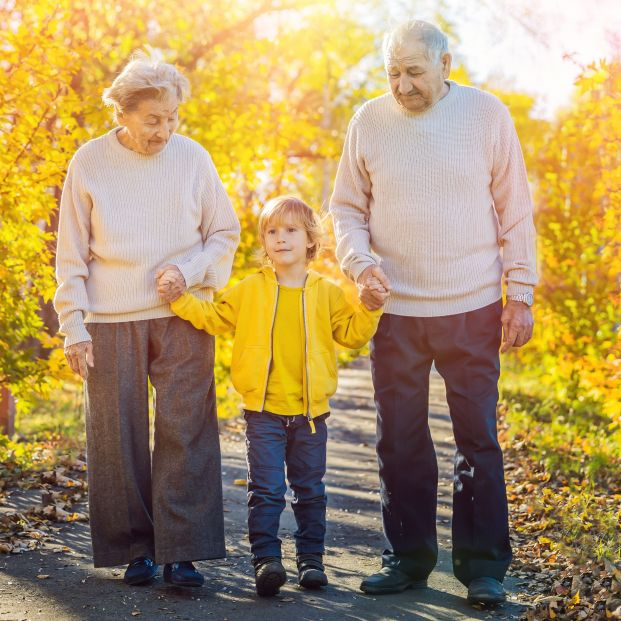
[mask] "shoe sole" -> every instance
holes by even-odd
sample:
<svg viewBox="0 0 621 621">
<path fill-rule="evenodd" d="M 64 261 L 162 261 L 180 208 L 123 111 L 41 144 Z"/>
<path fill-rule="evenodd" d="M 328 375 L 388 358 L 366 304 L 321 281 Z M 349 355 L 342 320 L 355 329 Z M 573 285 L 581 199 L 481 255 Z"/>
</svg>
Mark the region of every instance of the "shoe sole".
<svg viewBox="0 0 621 621">
<path fill-rule="evenodd" d="M 187 587 L 191 587 L 195 588 L 203 586 L 204 580 L 199 582 L 191 581 L 184 581 L 174 580 L 169 577 L 164 577 L 164 581 L 169 584 L 176 586 Z"/>
<path fill-rule="evenodd" d="M 474 597 L 468 596 L 466 601 L 470 604 L 484 604 L 488 605 L 501 604 L 506 602 L 506 595 L 501 596 L 493 597 Z"/>
<path fill-rule="evenodd" d="M 375 595 L 379 595 L 400 593 L 412 588 L 414 590 L 427 588 L 427 581 L 416 581 L 411 583 L 408 583 L 398 588 L 394 587 L 386 587 L 382 588 L 369 587 L 362 584 L 359 589 L 366 594 Z"/>
<path fill-rule="evenodd" d="M 280 587 L 284 585 L 286 581 L 286 574 L 274 571 L 261 575 L 260 582 L 256 584 L 257 594 L 262 597 L 268 597 L 273 596 L 279 593 Z"/>
</svg>

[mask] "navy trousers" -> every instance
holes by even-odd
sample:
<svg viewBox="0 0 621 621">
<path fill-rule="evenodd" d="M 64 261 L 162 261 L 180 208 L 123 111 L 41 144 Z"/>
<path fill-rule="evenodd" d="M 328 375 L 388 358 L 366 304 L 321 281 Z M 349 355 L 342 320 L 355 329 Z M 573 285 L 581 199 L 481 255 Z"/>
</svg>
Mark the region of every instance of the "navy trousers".
<svg viewBox="0 0 621 621">
<path fill-rule="evenodd" d="M 454 575 L 467 586 L 474 577 L 490 576 L 502 581 L 512 559 L 508 527 L 508 512 L 501 450 L 497 439 L 496 412 L 498 389 L 502 301 L 464 314 L 436 317 L 412 317 L 384 314 L 371 345 L 371 361 L 377 411 L 377 449 L 379 468 L 381 506 L 384 530 L 389 547 L 383 554 L 383 564 L 396 566 L 418 580 L 426 578 L 436 564 L 438 551 L 436 529 L 438 466 L 428 423 L 429 374 L 433 361 L 444 379 L 457 450 L 454 477 L 452 534 Z"/>
<path fill-rule="evenodd" d="M 327 499 L 323 479 L 326 470 L 327 414 L 314 419 L 316 433 L 312 433 L 307 418 L 301 415 L 285 416 L 264 412 L 245 411 L 245 418 L 247 422 L 246 439 L 248 471 L 248 519 L 249 537 L 253 562 L 263 557 L 281 557 L 281 541 L 278 537 L 280 517 L 286 505 L 285 494 L 287 489 L 285 471 L 293 494 L 292 507 L 297 525 L 294 535 L 298 554 L 310 553 L 323 554 L 326 525 L 326 513 Z"/>
</svg>

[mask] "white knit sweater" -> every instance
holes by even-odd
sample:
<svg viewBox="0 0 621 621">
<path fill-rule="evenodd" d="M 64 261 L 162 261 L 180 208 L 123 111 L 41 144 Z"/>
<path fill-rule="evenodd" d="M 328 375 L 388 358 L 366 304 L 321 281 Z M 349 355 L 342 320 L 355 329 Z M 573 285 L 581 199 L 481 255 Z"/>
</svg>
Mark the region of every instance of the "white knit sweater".
<svg viewBox="0 0 621 621">
<path fill-rule="evenodd" d="M 66 346 L 91 339 L 84 324 L 90 322 L 122 322 L 174 316 L 168 305 L 157 296 L 155 277 L 157 269 L 169 263 L 177 265 L 184 276 L 187 285 L 199 298 L 208 299 L 227 282 L 239 236 L 239 223 L 208 152 L 193 140 L 174 133 L 163 151 L 155 155 L 142 155 L 126 148 L 119 143 L 115 130 L 88 142 L 79 149 L 70 163 L 61 199 L 56 261 L 58 288 L 54 300 Z"/>
<path fill-rule="evenodd" d="M 408 316 L 440 316 L 468 312 L 500 300 L 503 272 L 507 283 L 507 295 L 531 292 L 537 281 L 532 205 L 521 148 L 507 108 L 493 95 L 449 81 L 449 92 L 430 109 L 420 114 L 410 113 L 398 105 L 390 92 L 367 102 L 356 113 L 350 123 L 330 205 L 337 243 L 336 254 L 345 273 L 355 280 L 367 266 L 380 263 L 394 287 L 384 312 Z"/>
</svg>

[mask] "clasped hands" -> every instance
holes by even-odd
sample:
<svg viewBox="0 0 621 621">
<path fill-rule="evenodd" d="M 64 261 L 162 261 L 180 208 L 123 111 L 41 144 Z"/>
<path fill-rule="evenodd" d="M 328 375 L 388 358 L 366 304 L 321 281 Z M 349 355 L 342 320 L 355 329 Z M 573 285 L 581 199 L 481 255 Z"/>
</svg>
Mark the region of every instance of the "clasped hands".
<svg viewBox="0 0 621 621">
<path fill-rule="evenodd" d="M 159 297 L 165 302 L 173 302 L 179 298 L 186 291 L 186 282 L 183 275 L 176 265 L 168 264 L 158 270 L 156 274 L 156 284 Z"/>
<path fill-rule="evenodd" d="M 359 276 L 357 282 L 359 289 L 359 296 L 362 303 L 368 310 L 376 310 L 382 307 L 390 294 L 391 286 L 389 279 L 379 266 L 368 266 Z"/>
</svg>

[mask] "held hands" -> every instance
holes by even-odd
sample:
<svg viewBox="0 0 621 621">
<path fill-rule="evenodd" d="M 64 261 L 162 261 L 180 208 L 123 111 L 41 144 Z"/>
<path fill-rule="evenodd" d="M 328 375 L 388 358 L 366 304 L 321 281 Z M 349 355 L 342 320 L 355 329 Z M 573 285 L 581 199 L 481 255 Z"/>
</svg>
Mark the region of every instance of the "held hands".
<svg viewBox="0 0 621 621">
<path fill-rule="evenodd" d="M 64 349 L 64 353 L 70 367 L 75 373 L 79 374 L 82 379 L 86 381 L 88 374 L 88 367 L 94 367 L 93 346 L 91 341 L 84 341 L 69 346 Z"/>
<path fill-rule="evenodd" d="M 501 321 L 503 328 L 503 342 L 500 350 L 502 354 L 506 352 L 512 347 L 520 347 L 527 343 L 532 337 L 534 323 L 531 308 L 524 303 L 512 300 L 507 300 L 502 312 Z"/>
<path fill-rule="evenodd" d="M 186 283 L 183 275 L 177 266 L 169 264 L 159 269 L 156 275 L 156 281 L 158 294 L 163 301 L 170 303 L 178 299 L 186 291 Z"/>
<path fill-rule="evenodd" d="M 368 310 L 376 310 L 382 307 L 389 296 L 391 288 L 390 281 L 379 266 L 370 266 L 363 271 L 358 278 L 359 296 L 362 303 Z"/>
</svg>

